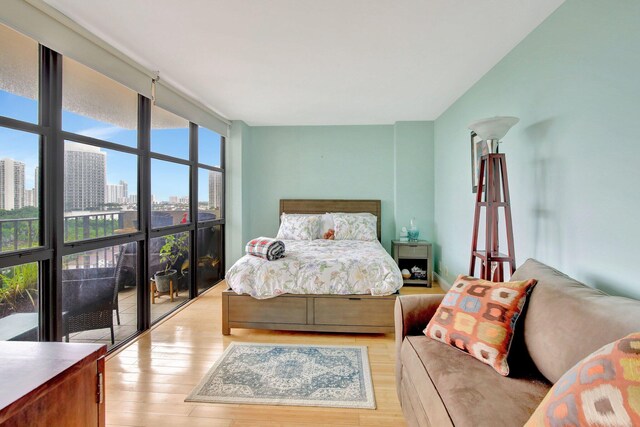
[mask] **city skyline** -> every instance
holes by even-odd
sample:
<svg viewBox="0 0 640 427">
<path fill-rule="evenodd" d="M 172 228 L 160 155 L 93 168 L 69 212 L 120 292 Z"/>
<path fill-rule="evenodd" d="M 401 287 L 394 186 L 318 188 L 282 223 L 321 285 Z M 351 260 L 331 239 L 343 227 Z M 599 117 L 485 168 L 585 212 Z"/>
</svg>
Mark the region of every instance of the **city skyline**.
<svg viewBox="0 0 640 427">
<path fill-rule="evenodd" d="M 75 193 L 65 190 L 65 211 L 87 210 L 79 206 L 96 208 L 111 204 L 127 205 L 137 203 L 137 194 L 129 194 L 127 181 L 121 180 L 116 184 L 112 184 L 103 179 L 107 169 L 106 154 L 97 147 L 77 143 L 67 142 L 65 146 L 65 183 L 77 190 Z M 29 206 L 38 207 L 38 179 L 34 180 L 35 185 L 31 188 L 26 188 L 25 171 L 25 163 L 9 158 L 0 159 L 0 209 L 11 210 Z M 206 204 L 208 208 L 216 210 L 221 209 L 222 183 L 222 176 L 220 172 L 207 170 L 208 174 L 208 186 L 202 186 L 199 192 L 198 205 Z M 150 194 L 152 204 L 189 204 L 189 195 L 169 195 L 166 200 L 157 201 L 154 194 Z M 7 196 L 11 198 L 12 204 L 8 205 L 6 201 Z M 37 177 L 39 167 L 35 167 L 35 176 Z M 74 197 L 79 200 L 74 203 Z M 9 175 L 11 180 L 6 179 Z"/>
<path fill-rule="evenodd" d="M 0 127 L 0 151 L 4 156 L 25 163 L 25 189 L 36 189 L 37 185 L 35 177 L 40 160 L 40 146 L 39 135 Z M 137 146 L 137 130 L 121 128 L 67 111 L 63 111 L 63 128 L 67 131 L 132 147 Z M 137 195 L 137 156 L 115 150 L 99 149 L 106 153 L 107 162 L 106 173 L 106 183 L 113 184 L 123 181 L 129 183 L 129 195 Z M 173 163 L 157 160 L 152 167 L 154 179 L 152 183 L 154 187 L 153 192 L 157 199 L 168 201 L 169 196 L 184 194 L 188 193 L 188 179 L 177 179 L 172 172 Z M 185 158 L 185 146 L 188 154 L 188 128 L 153 129 L 151 133 L 153 149 L 163 154 L 179 158 Z M 0 90 L 0 114 L 7 114 L 14 119 L 37 123 L 37 101 Z M 200 128 L 201 142 L 199 149 L 199 158 L 210 160 L 211 166 L 220 166 L 219 142 L 215 145 L 220 136 L 207 128 Z M 201 184 L 198 198 L 203 201 L 208 195 L 202 188 L 207 186 Z M 203 143 L 208 142 L 214 141 L 213 149 Z"/>
<path fill-rule="evenodd" d="M 9 210 L 19 209 L 24 207 L 25 185 L 25 163 L 9 158 L 2 158 L 0 161 L 0 209 Z"/>
<path fill-rule="evenodd" d="M 0 209 L 7 210 L 19 209 L 23 207 L 39 207 L 39 198 L 38 194 L 39 188 L 37 178 L 35 181 L 35 186 L 30 189 L 26 187 L 25 172 L 25 163 L 9 158 L 0 159 Z M 35 167 L 35 175 L 39 174 L 39 168 Z M 22 194 L 22 198 L 18 197 Z"/>
<path fill-rule="evenodd" d="M 74 196 L 65 191 L 65 211 L 87 210 L 76 206 L 95 207 L 103 207 L 108 204 L 128 205 L 137 203 L 137 194 L 129 194 L 127 181 L 121 180 L 116 184 L 107 183 L 102 177 L 106 172 L 106 154 L 96 147 L 67 142 L 65 146 L 66 183 L 78 190 L 80 201 L 75 204 L 67 200 L 67 194 L 71 200 Z M 29 206 L 38 207 L 38 181 L 36 178 L 34 187 L 26 189 L 25 180 L 25 163 L 9 158 L 0 159 L 0 209 L 11 210 Z M 206 204 L 208 208 L 216 210 L 221 209 L 222 181 L 222 175 L 218 171 L 208 171 L 208 185 L 201 188 L 198 200 L 198 205 Z M 169 195 L 166 200 L 158 201 L 153 193 L 151 196 L 152 204 L 189 204 L 189 195 Z M 7 204 L 4 199 L 9 196 L 13 199 L 13 205 L 7 209 Z M 94 198 L 88 198 L 82 193 L 92 193 Z M 9 171 L 13 179 L 5 179 Z M 105 191 L 94 191 L 103 186 Z M 35 175 L 37 176 L 39 167 L 35 167 Z M 12 187 L 11 192 L 7 191 L 8 187 Z M 208 197 L 201 197 L 208 192 Z M 90 188 L 84 185 L 91 184 Z M 23 197 L 14 197 L 18 194 Z"/>
</svg>

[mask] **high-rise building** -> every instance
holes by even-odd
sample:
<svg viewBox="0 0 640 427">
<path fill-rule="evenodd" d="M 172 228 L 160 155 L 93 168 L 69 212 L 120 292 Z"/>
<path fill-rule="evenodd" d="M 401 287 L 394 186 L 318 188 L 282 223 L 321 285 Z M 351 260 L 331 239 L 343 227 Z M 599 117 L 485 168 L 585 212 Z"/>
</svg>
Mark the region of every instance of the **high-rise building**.
<svg viewBox="0 0 640 427">
<path fill-rule="evenodd" d="M 24 205 L 25 171 L 25 163 L 9 158 L 0 159 L 0 209 L 6 210 L 21 209 Z"/>
<path fill-rule="evenodd" d="M 105 203 L 124 204 L 128 204 L 128 185 L 124 180 L 120 180 L 119 184 L 107 184 L 105 191 Z"/>
<path fill-rule="evenodd" d="M 36 207 L 35 193 L 35 189 L 25 189 L 24 192 L 24 206 L 27 206 Z"/>
<path fill-rule="evenodd" d="M 106 154 L 97 147 L 71 142 L 65 142 L 64 163 L 65 186 L 64 191 L 64 206 L 66 211 L 75 210 L 89 210 L 101 208 L 105 202 L 106 164 Z"/>
<path fill-rule="evenodd" d="M 40 181 L 39 166 L 36 166 L 35 171 L 34 192 L 34 206 L 37 207 L 39 206 L 39 200 L 40 196 L 39 187 Z"/>
<path fill-rule="evenodd" d="M 214 171 L 209 171 L 209 202 L 208 207 L 211 209 L 218 210 L 221 208 L 222 200 L 222 173 Z"/>
<path fill-rule="evenodd" d="M 122 180 L 120 180 L 119 183 L 123 190 L 123 198 L 126 199 L 128 198 L 128 183 Z"/>
<path fill-rule="evenodd" d="M 105 190 L 105 203 L 118 204 L 122 198 L 122 187 L 117 184 L 107 184 Z"/>
<path fill-rule="evenodd" d="M 172 204 L 177 204 L 179 200 L 179 197 L 177 196 L 169 196 L 168 201 Z"/>
</svg>

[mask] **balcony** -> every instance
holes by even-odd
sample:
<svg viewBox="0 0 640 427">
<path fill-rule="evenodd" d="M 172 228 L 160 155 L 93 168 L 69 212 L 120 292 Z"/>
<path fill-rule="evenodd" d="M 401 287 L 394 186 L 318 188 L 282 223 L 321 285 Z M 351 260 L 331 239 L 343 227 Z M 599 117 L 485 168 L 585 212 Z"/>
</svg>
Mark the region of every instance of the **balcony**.
<svg viewBox="0 0 640 427">
<path fill-rule="evenodd" d="M 137 242 L 132 242 L 63 256 L 62 303 L 63 337 L 72 342 L 97 342 L 112 346 L 127 339 L 137 331 L 138 313 L 138 297 Z M 153 277 L 156 272 L 170 269 L 176 271 L 173 285 L 176 292 L 172 297 L 168 292 L 155 295 L 148 294 L 152 322 L 160 318 L 188 300 L 191 279 L 189 233 L 184 232 L 151 239 L 149 247 L 149 275 L 152 279 L 149 289 L 154 286 Z M 34 268 L 34 278 L 10 305 L 0 297 L 0 327 L 4 339 L 23 340 L 35 340 L 37 336 L 38 279 L 36 262 L 24 265 Z M 70 241 L 103 237 L 133 232 L 137 227 L 137 211 L 120 211 L 67 216 L 64 221 L 65 240 Z M 223 274 L 220 259 L 222 251 L 222 226 L 216 225 L 198 230 L 198 258 L 195 271 L 198 289 L 206 289 L 219 281 Z M 11 251 L 37 246 L 39 242 L 37 218 L 0 220 L 2 251 Z M 167 243 L 175 236 L 186 236 L 181 254 L 178 247 Z M 182 216 L 181 212 L 166 211 L 160 213 L 173 221 L 173 216 Z M 9 268 L 0 272 L 8 278 L 18 275 Z M 0 276 L 1 290 L 7 289 L 8 280 Z"/>
</svg>

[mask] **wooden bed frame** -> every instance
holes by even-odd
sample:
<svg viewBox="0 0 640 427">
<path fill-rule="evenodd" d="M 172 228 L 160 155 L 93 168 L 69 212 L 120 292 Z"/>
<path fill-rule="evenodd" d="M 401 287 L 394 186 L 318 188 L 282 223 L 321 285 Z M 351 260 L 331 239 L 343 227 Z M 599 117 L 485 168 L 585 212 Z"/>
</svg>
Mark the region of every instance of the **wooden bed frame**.
<svg viewBox="0 0 640 427">
<path fill-rule="evenodd" d="M 394 306 L 397 293 L 390 296 L 348 295 L 285 294 L 274 298 L 259 300 L 245 294 L 239 295 L 229 288 L 222 293 L 222 335 L 230 335 L 230 328 L 242 328 L 276 330 L 358 333 L 388 333 L 394 331 Z M 349 213 L 368 212 L 377 216 L 377 233 L 379 241 L 381 236 L 381 200 L 336 200 L 282 199 L 280 203 L 280 213 L 323 214 L 329 212 L 345 212 Z"/>
</svg>

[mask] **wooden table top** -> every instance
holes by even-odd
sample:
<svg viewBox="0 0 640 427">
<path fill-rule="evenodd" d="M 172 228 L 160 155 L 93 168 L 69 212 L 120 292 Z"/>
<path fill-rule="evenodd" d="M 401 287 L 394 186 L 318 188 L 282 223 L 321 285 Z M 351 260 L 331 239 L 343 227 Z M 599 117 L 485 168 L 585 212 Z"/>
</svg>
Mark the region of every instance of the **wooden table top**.
<svg viewBox="0 0 640 427">
<path fill-rule="evenodd" d="M 94 360 L 106 354 L 106 346 L 97 344 L 46 342 L 0 342 L 0 414 L 15 402 L 27 395 L 36 392 L 48 382 L 79 362 Z"/>
</svg>

